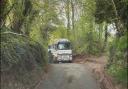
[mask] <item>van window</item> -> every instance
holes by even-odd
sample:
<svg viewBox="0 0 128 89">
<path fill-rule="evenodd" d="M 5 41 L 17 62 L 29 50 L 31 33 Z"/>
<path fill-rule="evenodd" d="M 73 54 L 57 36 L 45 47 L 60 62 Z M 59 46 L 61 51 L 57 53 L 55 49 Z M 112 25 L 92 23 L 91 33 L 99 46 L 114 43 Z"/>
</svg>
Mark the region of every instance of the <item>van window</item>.
<svg viewBox="0 0 128 89">
<path fill-rule="evenodd" d="M 65 42 L 67 43 L 62 42 L 64 43 L 58 43 L 57 48 L 60 50 L 66 50 L 70 49 L 70 43 Z"/>
</svg>

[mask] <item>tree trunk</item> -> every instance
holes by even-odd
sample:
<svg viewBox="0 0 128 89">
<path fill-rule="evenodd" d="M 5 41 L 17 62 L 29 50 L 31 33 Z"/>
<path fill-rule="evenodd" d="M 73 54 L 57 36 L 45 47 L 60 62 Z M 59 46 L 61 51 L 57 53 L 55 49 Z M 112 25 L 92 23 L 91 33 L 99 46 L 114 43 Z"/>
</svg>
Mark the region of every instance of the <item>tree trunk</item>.
<svg viewBox="0 0 128 89">
<path fill-rule="evenodd" d="M 74 21 L 74 5 L 73 0 L 71 0 L 72 13 L 72 28 L 74 32 L 74 26 L 75 28 Z"/>
<path fill-rule="evenodd" d="M 66 11 L 67 23 L 67 38 L 69 36 L 70 24 L 70 2 L 71 1 L 67 0 L 66 7 Z"/>
<path fill-rule="evenodd" d="M 109 25 L 105 24 L 105 30 L 104 39 L 104 43 L 102 51 L 103 53 L 105 49 L 107 44 L 108 37 L 107 26 Z"/>
<path fill-rule="evenodd" d="M 0 0 L 0 9 L 1 7 L 0 14 L 0 27 L 2 27 L 4 19 L 3 16 L 4 18 L 4 13 L 2 13 L 6 11 L 5 10 L 7 1 L 5 0 Z"/>
<path fill-rule="evenodd" d="M 14 21 L 13 25 L 12 26 L 13 31 L 17 33 L 21 33 L 22 32 L 21 29 L 23 25 L 26 20 L 26 18 L 30 13 L 32 9 L 32 5 L 30 0 L 23 0 L 22 3 L 19 4 L 22 4 L 24 7 L 22 11 L 22 15 L 21 13 L 22 17 L 15 18 Z M 16 15 L 17 15 L 17 13 L 13 13 Z"/>
<path fill-rule="evenodd" d="M 111 0 L 112 4 L 113 4 L 113 8 L 116 18 L 115 23 L 117 31 L 118 31 L 117 36 L 117 37 L 121 37 L 123 34 L 123 27 L 121 25 L 121 21 L 119 17 L 116 5 L 114 0 Z"/>
</svg>

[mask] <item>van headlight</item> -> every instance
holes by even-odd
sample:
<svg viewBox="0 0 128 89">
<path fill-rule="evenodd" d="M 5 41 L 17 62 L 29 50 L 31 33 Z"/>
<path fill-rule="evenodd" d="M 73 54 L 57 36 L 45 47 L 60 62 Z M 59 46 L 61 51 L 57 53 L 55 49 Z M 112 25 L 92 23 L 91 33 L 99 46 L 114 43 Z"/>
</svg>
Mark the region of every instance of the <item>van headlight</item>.
<svg viewBox="0 0 128 89">
<path fill-rule="evenodd" d="M 70 60 L 72 60 L 72 55 L 70 55 Z"/>
</svg>

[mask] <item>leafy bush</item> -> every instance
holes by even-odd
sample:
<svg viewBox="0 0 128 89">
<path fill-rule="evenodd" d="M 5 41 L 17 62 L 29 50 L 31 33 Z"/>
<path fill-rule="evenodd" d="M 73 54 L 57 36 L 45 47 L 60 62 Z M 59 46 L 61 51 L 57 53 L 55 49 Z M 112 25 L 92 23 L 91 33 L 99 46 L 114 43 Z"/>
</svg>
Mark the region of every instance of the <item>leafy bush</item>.
<svg viewBox="0 0 128 89">
<path fill-rule="evenodd" d="M 108 70 L 111 75 L 115 77 L 115 79 L 116 79 L 120 82 L 124 84 L 127 84 L 127 74 L 128 68 L 127 59 L 128 55 L 127 44 L 127 34 L 125 34 L 125 35 L 119 38 L 120 39 L 115 39 L 111 44 L 109 50 L 109 65 L 108 63 L 109 67 L 108 65 Z"/>
<path fill-rule="evenodd" d="M 123 68 L 120 66 L 113 64 L 115 65 L 113 65 L 109 68 L 108 73 L 114 77 L 115 77 L 115 79 L 119 82 L 117 83 L 121 83 L 125 85 L 126 87 L 127 83 L 127 69 Z"/>
<path fill-rule="evenodd" d="M 1 33 L 1 67 L 1 85 L 2 89 L 17 89 L 17 87 L 20 87 L 20 89 L 24 89 L 28 88 L 36 82 L 37 82 L 37 76 L 39 76 L 41 74 L 42 70 L 45 66 L 47 64 L 46 55 L 46 50 L 38 43 L 33 41 L 27 37 L 18 34 L 10 33 Z M 11 86 L 10 84 L 11 82 Z"/>
</svg>

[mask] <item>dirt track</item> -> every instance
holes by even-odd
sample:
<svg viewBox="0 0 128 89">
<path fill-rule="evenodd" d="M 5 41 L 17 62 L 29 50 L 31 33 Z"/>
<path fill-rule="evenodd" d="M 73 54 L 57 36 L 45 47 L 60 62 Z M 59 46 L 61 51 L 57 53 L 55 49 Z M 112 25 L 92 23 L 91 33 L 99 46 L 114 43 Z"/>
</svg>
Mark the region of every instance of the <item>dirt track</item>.
<svg viewBox="0 0 128 89">
<path fill-rule="evenodd" d="M 93 77 L 91 73 L 88 68 L 84 65 L 83 64 L 69 63 L 65 63 L 63 64 L 51 64 L 51 66 L 49 71 L 48 73 L 46 78 L 45 76 L 45 79 L 40 82 L 36 88 L 37 89 L 100 89 L 98 84 L 97 84 L 95 79 Z"/>
<path fill-rule="evenodd" d="M 105 68 L 106 70 L 107 60 L 107 56 L 94 57 L 94 56 L 91 57 L 78 55 L 77 57 L 76 55 L 74 62 L 73 60 L 74 63 L 83 64 L 89 67 L 95 77 L 97 81 L 98 82 L 99 82 L 101 89 L 127 89 L 127 87 L 122 86 L 124 85 L 118 84 L 115 82 L 117 81 L 113 79 L 115 78 L 111 76 L 106 72 Z"/>
<path fill-rule="evenodd" d="M 51 64 L 49 71 L 47 74 L 47 78 L 46 76 L 45 79 L 41 80 L 41 81 L 37 86 L 35 89 L 127 89 L 122 87 L 121 85 L 113 84 L 113 81 L 111 77 L 107 74 L 106 74 L 104 69 L 107 63 L 107 60 L 105 56 L 97 57 L 93 57 L 77 56 L 73 62 L 73 63 L 55 64 Z"/>
</svg>

